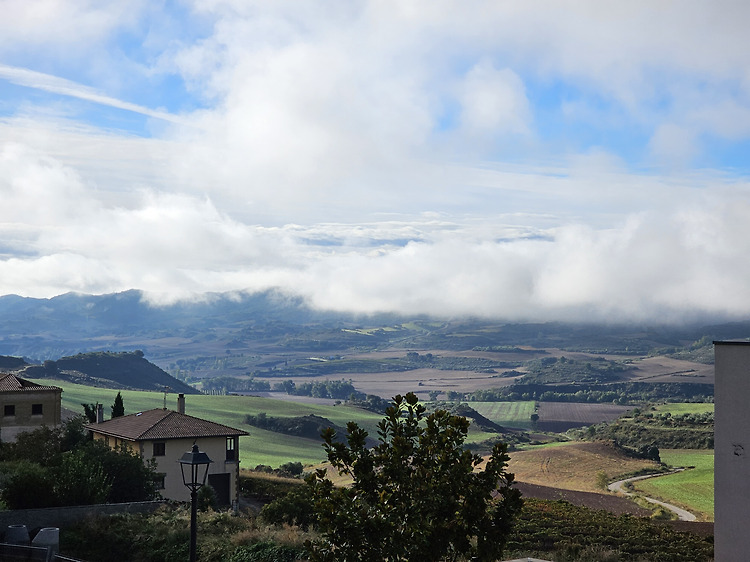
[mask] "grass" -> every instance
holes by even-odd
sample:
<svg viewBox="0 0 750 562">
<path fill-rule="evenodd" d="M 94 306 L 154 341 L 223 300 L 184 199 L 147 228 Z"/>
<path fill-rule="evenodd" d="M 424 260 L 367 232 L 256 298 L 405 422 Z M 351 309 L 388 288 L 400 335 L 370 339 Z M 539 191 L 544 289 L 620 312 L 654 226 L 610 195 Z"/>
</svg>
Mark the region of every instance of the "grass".
<svg viewBox="0 0 750 562">
<path fill-rule="evenodd" d="M 476 411 L 490 420 L 502 426 L 525 428 L 530 429 L 532 426 L 530 417 L 535 411 L 535 401 L 514 401 L 512 402 L 471 402 L 470 405 Z"/>
<path fill-rule="evenodd" d="M 327 418 L 337 425 L 344 426 L 350 421 L 355 421 L 373 436 L 377 434 L 376 424 L 382 419 L 382 415 L 346 405 L 333 406 L 297 403 L 250 396 L 190 395 L 186 397 L 186 414 L 250 432 L 250 436 L 240 437 L 240 462 L 249 469 L 261 464 L 277 467 L 287 462 L 301 462 L 306 465 L 319 463 L 326 458 L 320 441 L 295 437 L 263 430 L 243 424 L 245 415 L 265 412 L 268 416 L 285 417 L 303 416 L 312 414 Z M 116 395 L 117 390 L 86 386 L 45 379 L 39 384 L 53 384 L 62 388 L 62 406 L 75 412 L 83 412 L 81 403 L 104 403 L 105 418 L 109 417 L 110 407 Z M 123 390 L 122 394 L 126 415 L 164 406 L 164 393 L 158 392 Z M 176 396 L 170 393 L 167 397 L 167 408 L 176 409 Z M 473 440 L 480 441 L 487 436 L 475 433 Z"/>
<path fill-rule="evenodd" d="M 713 451 L 707 450 L 662 450 L 661 455 L 662 461 L 668 465 L 681 467 L 690 466 L 696 467 L 679 473 L 646 480 L 635 483 L 636 489 L 646 494 L 680 506 L 698 515 L 700 519 L 713 522 L 714 506 L 714 491 L 713 487 L 714 467 L 714 458 Z"/>
<path fill-rule="evenodd" d="M 670 413 L 671 415 L 692 414 L 699 414 L 714 411 L 714 404 L 710 403 L 667 403 L 656 405 L 654 408 L 657 413 Z"/>
</svg>

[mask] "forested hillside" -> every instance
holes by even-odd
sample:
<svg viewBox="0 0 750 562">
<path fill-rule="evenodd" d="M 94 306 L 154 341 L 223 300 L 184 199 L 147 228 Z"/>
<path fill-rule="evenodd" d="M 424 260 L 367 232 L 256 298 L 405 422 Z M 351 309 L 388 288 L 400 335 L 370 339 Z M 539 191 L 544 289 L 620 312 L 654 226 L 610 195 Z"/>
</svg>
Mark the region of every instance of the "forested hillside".
<svg viewBox="0 0 750 562">
<path fill-rule="evenodd" d="M 175 378 L 144 358 L 142 351 L 116 353 L 110 352 L 99 352 L 80 354 L 55 360 L 47 360 L 41 365 L 28 364 L 22 359 L 10 357 L 0 357 L 0 368 L 4 364 L 12 365 L 5 369 L 17 371 L 24 378 L 42 379 L 46 378 L 63 380 L 86 385 L 122 389 L 151 390 L 162 390 L 168 387 L 173 392 L 192 394 L 199 392 L 194 388 Z"/>
</svg>

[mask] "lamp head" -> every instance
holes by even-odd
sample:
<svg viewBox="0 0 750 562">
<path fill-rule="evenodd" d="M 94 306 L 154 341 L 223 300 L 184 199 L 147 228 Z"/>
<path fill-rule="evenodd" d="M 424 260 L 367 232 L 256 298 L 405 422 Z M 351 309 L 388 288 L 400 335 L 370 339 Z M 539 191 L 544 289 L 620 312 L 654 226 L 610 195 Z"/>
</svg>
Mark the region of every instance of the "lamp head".
<svg viewBox="0 0 750 562">
<path fill-rule="evenodd" d="M 205 452 L 199 451 L 197 444 L 194 443 L 191 451 L 184 453 L 179 460 L 184 485 L 194 492 L 204 485 L 206 481 L 209 465 L 213 462 Z"/>
</svg>

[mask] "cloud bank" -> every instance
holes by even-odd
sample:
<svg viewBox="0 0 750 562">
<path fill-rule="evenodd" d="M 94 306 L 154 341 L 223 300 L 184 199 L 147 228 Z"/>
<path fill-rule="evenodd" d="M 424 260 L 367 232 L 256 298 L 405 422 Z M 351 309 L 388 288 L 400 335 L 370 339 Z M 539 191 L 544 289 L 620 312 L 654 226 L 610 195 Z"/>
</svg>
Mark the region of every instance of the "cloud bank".
<svg viewBox="0 0 750 562">
<path fill-rule="evenodd" d="M 713 3 L 602 5 L 596 2 L 539 5 L 486 2 L 356 2 L 334 8 L 326 3 L 200 1 L 176 7 L 149 3 L 78 3 L 74 9 L 51 0 L 38 3 L 34 18 L 27 3 L 10 1 L 19 29 L 0 23 L 8 35 L 0 43 L 0 79 L 10 86 L 0 100 L 0 294 L 48 297 L 68 291 L 100 293 L 139 288 L 157 305 L 216 291 L 257 291 L 273 288 L 304 296 L 311 305 L 325 309 L 537 320 L 671 321 L 746 318 L 750 312 L 750 220 L 750 186 L 742 153 L 750 135 L 750 41 L 742 26 L 750 10 L 741 3 L 718 6 Z M 92 31 L 75 33 L 75 20 L 94 22 Z"/>
</svg>

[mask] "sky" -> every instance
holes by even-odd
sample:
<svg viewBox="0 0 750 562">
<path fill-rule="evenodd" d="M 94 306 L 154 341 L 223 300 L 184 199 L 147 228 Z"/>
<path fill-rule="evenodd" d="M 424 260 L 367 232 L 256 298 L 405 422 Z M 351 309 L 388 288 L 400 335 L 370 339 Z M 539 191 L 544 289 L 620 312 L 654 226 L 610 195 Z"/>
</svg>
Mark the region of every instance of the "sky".
<svg viewBox="0 0 750 562">
<path fill-rule="evenodd" d="M 154 307 L 219 292 L 253 293 L 270 289 L 302 297 L 313 307 L 366 314 L 382 312 L 529 321 L 679 322 L 750 318 L 750 43 L 750 3 L 742 1 L 643 1 L 351 0 L 343 1 L 163 0 L 0 0 L 0 293 L 46 298 L 72 291 L 95 295 L 139 288 Z"/>
</svg>

